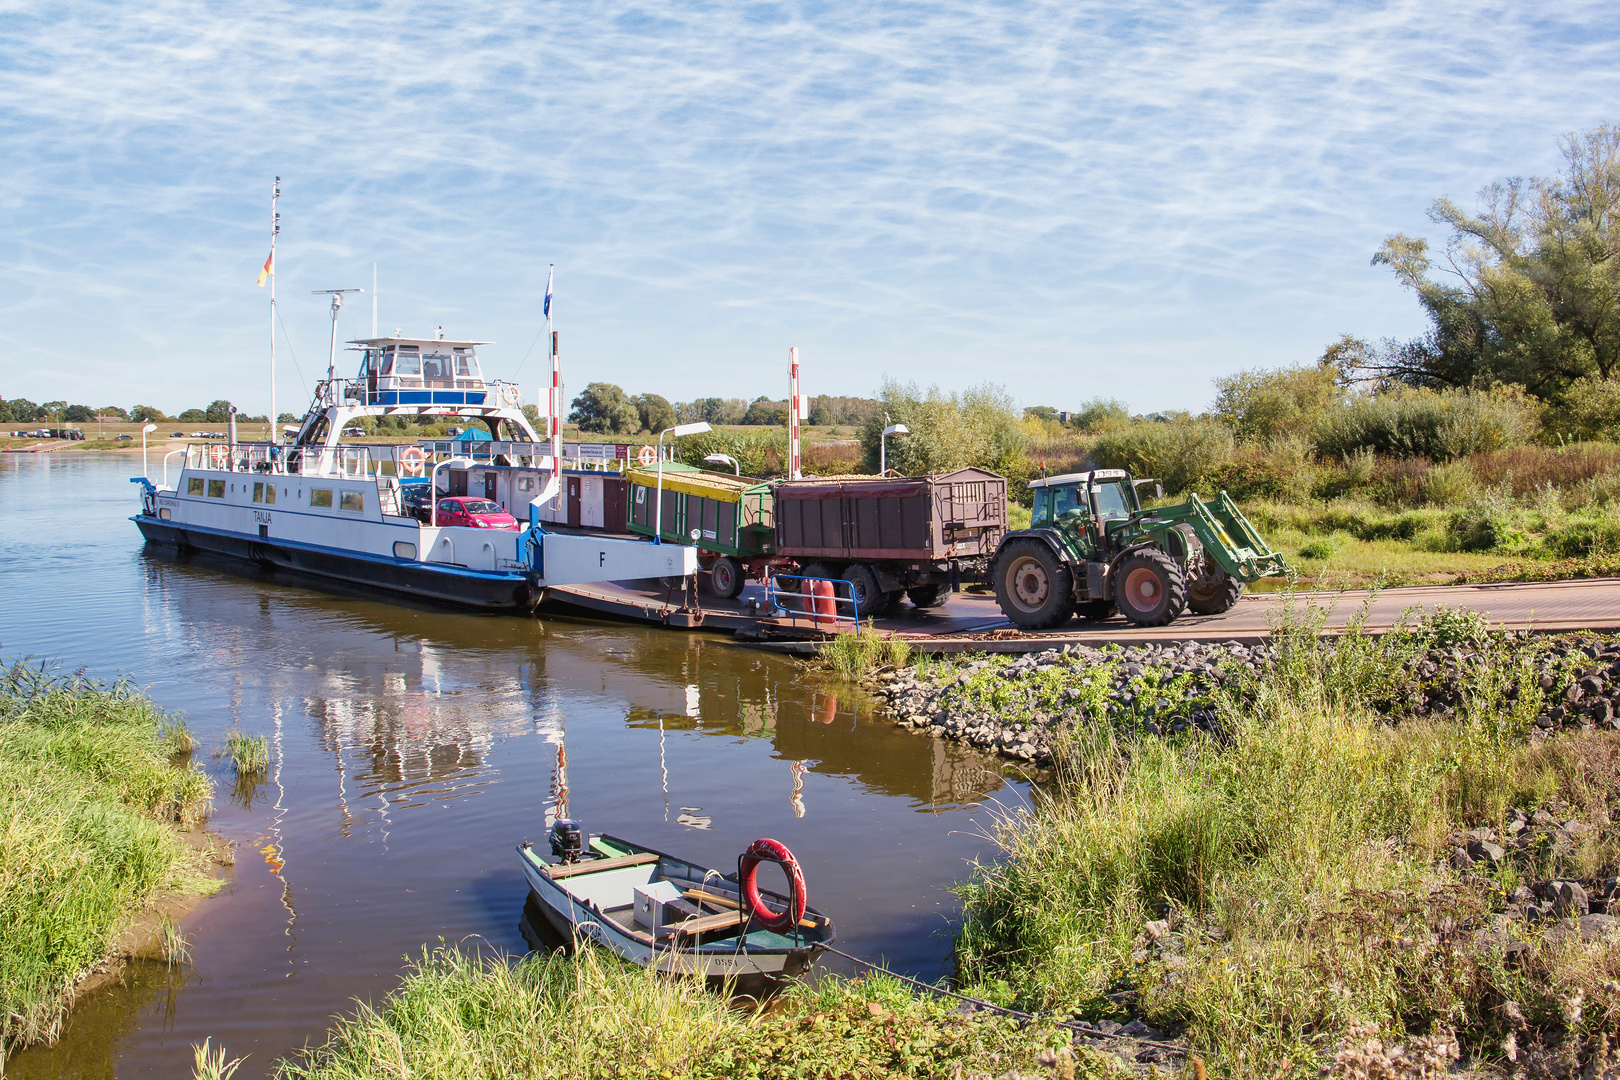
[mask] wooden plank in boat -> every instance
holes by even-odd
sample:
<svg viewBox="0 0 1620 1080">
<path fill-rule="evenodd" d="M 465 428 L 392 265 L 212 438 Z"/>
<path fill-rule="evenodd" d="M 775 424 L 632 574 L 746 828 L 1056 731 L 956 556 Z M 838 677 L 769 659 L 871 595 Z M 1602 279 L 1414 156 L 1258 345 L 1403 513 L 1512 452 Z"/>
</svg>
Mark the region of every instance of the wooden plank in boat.
<svg viewBox="0 0 1620 1080">
<path fill-rule="evenodd" d="M 685 921 L 672 927 L 673 933 L 692 936 L 737 926 L 744 920 L 740 911 L 732 911 Z"/>
<path fill-rule="evenodd" d="M 700 902 L 706 902 L 718 907 L 739 909 L 739 902 L 731 897 L 720 895 L 700 889 L 689 889 L 684 894 L 685 898 Z M 799 926 L 807 928 L 813 928 L 819 925 L 814 918 L 807 916 L 799 920 Z"/>
<path fill-rule="evenodd" d="M 645 852 L 632 855 L 603 859 L 588 860 L 564 865 L 551 865 L 544 868 L 547 875 L 554 880 L 584 874 L 594 873 L 657 862 L 660 856 L 655 853 Z"/>
</svg>

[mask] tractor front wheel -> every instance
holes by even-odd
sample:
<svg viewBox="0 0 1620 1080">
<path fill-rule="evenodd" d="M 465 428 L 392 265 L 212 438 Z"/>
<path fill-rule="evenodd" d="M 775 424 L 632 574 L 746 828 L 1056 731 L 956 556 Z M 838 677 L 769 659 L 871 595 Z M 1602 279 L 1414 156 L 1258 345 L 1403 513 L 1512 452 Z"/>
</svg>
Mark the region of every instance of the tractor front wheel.
<svg viewBox="0 0 1620 1080">
<path fill-rule="evenodd" d="M 1187 602 L 1187 587 L 1182 567 L 1165 552 L 1155 549 L 1144 549 L 1128 556 L 1120 562 L 1115 572 L 1115 602 L 1120 612 L 1133 624 L 1141 626 L 1159 626 L 1169 624 L 1181 613 Z"/>
<path fill-rule="evenodd" d="M 1230 576 L 1218 567 L 1214 567 L 1212 572 L 1192 583 L 1189 588 L 1187 606 L 1192 613 L 1203 615 L 1216 615 L 1224 613 L 1232 608 L 1244 591 L 1244 583 Z"/>
<path fill-rule="evenodd" d="M 1050 547 L 1038 540 L 1020 539 L 1008 542 L 999 554 L 993 573 L 993 580 L 999 607 L 1009 620 L 1024 629 L 1041 630 L 1060 626 L 1070 619 L 1074 611 L 1072 575 L 1069 568 Z"/>
</svg>

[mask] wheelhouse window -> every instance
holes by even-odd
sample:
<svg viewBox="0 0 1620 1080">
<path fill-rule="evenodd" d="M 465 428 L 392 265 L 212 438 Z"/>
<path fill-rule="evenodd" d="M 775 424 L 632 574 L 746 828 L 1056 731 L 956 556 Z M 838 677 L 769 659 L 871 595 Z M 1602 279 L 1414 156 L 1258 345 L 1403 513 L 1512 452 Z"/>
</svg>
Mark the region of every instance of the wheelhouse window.
<svg viewBox="0 0 1620 1080">
<path fill-rule="evenodd" d="M 422 375 L 425 379 L 439 381 L 452 379 L 452 359 L 450 355 L 442 353 L 429 353 L 422 356 Z"/>
<path fill-rule="evenodd" d="M 394 375 L 405 377 L 420 377 L 422 373 L 422 360 L 419 350 L 414 347 L 400 347 L 395 357 L 393 371 Z"/>
<path fill-rule="evenodd" d="M 333 507 L 333 491 L 329 489 L 316 489 L 311 490 L 309 505 L 313 507 L 328 508 Z"/>
<path fill-rule="evenodd" d="M 379 362 L 379 374 L 386 376 L 392 373 L 394 362 L 394 351 L 391 346 L 382 350 Z"/>
</svg>

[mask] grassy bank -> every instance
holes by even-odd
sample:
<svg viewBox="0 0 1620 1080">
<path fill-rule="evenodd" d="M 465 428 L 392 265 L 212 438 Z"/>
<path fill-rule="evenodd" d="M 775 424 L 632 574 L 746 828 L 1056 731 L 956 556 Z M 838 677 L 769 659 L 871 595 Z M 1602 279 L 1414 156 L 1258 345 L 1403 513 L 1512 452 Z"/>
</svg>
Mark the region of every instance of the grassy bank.
<svg viewBox="0 0 1620 1080">
<path fill-rule="evenodd" d="M 927 1077 L 1019 1072 L 1043 1076 L 1125 1076 L 1123 1068 L 1091 1050 L 1068 1050 L 1068 1035 L 979 1016 L 963 1018 L 936 1001 L 919 999 L 890 980 L 826 981 L 816 989 L 798 986 L 762 1013 L 732 1007 L 694 981 L 662 978 L 628 966 L 598 949 L 585 949 L 575 957 L 533 955 L 518 962 L 443 949 L 423 955 L 394 994 L 375 1009 L 364 1005 L 334 1028 L 327 1042 L 277 1066 L 280 1080 L 351 1080 L 379 1076 L 450 1078 L 557 1077 L 577 1078 L 660 1077 L 688 1078 Z"/>
<path fill-rule="evenodd" d="M 191 850 L 177 837 L 174 826 L 200 820 L 211 795 L 209 781 L 185 760 L 194 745 L 186 731 L 127 683 L 101 684 L 78 677 L 61 677 L 40 666 L 19 662 L 0 673 L 0 952 L 0 1047 L 54 1037 L 76 982 L 108 959 L 119 933 L 149 901 L 168 890 L 212 888 Z"/>
<path fill-rule="evenodd" d="M 1280 635 L 1274 660 L 1214 694 L 1219 723 L 1162 737 L 1133 724 L 1083 724 L 1058 749 L 1060 778 L 1027 813 L 1008 814 L 995 832 L 1005 858 L 979 868 L 963 889 L 967 918 L 959 940 L 960 975 L 977 992 L 1028 1008 L 1143 1021 L 1182 1036 L 1222 1076 L 1310 1075 L 1349 1042 L 1411 1043 L 1419 1035 L 1476 1063 L 1557 1071 L 1604 1055 L 1599 1042 L 1620 1023 L 1620 921 L 1607 912 L 1620 862 L 1620 732 L 1591 720 L 1550 734 L 1535 724 L 1553 687 L 1524 639 L 1441 626 L 1458 636 L 1437 678 L 1463 689 L 1454 704 L 1413 712 L 1431 675 L 1413 668 L 1413 634 L 1319 640 L 1304 617 Z M 1620 649 L 1614 642 L 1572 653 L 1578 684 L 1606 692 Z"/>
</svg>

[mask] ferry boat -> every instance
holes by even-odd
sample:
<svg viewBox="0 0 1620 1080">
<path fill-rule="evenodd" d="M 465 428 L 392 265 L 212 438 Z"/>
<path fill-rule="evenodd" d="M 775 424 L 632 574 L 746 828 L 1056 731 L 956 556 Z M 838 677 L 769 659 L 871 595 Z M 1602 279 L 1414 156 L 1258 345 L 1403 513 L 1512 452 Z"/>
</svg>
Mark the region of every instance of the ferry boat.
<svg viewBox="0 0 1620 1080">
<path fill-rule="evenodd" d="M 148 542 L 207 552 L 443 603 L 488 610 L 533 610 L 549 586 L 691 575 L 698 569 L 694 547 L 555 532 L 544 527 L 542 508 L 558 499 L 562 459 L 556 416 L 549 445 L 541 439 L 522 411 L 518 385 L 483 378 L 476 353 L 480 342 L 394 336 L 351 341 L 363 358 L 356 378 L 337 379 L 329 369 L 292 441 L 192 444 L 164 456 L 160 478 L 134 477 L 141 490 L 141 511 L 132 518 Z M 344 443 L 343 434 L 363 417 L 422 416 L 463 419 L 489 432 L 470 454 L 454 441 L 396 445 Z M 505 528 L 436 525 L 438 499 L 482 495 L 527 525 Z M 411 514 L 412 503 L 430 508 L 425 522 Z"/>
</svg>

